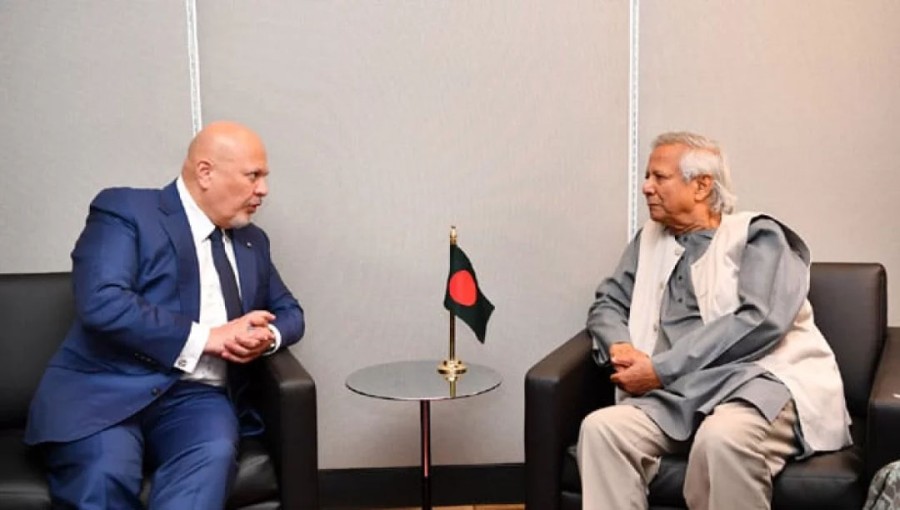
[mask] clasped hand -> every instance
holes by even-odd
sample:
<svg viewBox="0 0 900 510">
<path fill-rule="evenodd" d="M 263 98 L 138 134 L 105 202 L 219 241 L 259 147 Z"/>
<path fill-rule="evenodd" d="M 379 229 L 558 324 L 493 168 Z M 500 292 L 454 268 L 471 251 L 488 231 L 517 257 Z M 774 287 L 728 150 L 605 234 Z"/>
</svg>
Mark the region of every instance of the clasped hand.
<svg viewBox="0 0 900 510">
<path fill-rule="evenodd" d="M 205 352 L 218 356 L 227 361 L 238 363 L 247 363 L 257 358 L 270 348 L 275 340 L 275 336 L 273 332 L 268 326 L 276 317 L 268 311 L 256 310 L 248 313 L 223 325 L 211 329 Z"/>
<path fill-rule="evenodd" d="M 615 343 L 609 349 L 611 363 L 615 372 L 611 377 L 611 381 L 624 391 L 636 397 L 655 389 L 661 388 L 662 384 L 656 373 L 649 355 L 636 349 L 629 343 Z"/>
</svg>

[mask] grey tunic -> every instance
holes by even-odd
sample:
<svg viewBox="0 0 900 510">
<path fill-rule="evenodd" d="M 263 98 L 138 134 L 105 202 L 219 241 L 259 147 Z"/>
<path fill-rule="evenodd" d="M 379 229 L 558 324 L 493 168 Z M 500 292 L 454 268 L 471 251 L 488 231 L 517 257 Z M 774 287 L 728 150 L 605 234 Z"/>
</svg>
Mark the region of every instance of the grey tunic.
<svg viewBox="0 0 900 510">
<path fill-rule="evenodd" d="M 740 399 L 756 407 L 771 423 L 791 397 L 788 388 L 771 374 L 752 362 L 770 351 L 789 329 L 808 292 L 808 266 L 805 254 L 792 250 L 781 227 L 772 219 L 760 216 L 750 223 L 747 245 L 742 256 L 738 290 L 740 307 L 734 312 L 703 325 L 692 282 L 690 267 L 707 249 L 716 230 L 699 231 L 675 236 L 685 249 L 668 282 L 661 306 L 659 335 L 651 360 L 664 388 L 622 400 L 645 411 L 667 435 L 676 440 L 688 440 L 704 417 L 721 403 Z M 595 359 L 602 365 L 609 364 L 608 349 L 613 343 L 630 342 L 628 319 L 639 255 L 640 234 L 629 244 L 614 274 L 602 282 L 596 292 L 596 300 L 590 309 L 587 326 L 594 341 Z M 804 454 L 809 451 L 798 434 Z"/>
</svg>

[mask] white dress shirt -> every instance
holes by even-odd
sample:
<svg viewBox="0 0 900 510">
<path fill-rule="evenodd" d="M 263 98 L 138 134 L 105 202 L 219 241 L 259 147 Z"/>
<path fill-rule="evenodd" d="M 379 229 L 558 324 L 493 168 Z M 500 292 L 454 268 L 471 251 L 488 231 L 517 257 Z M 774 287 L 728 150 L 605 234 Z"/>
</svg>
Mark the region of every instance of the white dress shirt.
<svg viewBox="0 0 900 510">
<path fill-rule="evenodd" d="M 174 366 L 184 372 L 182 379 L 196 381 L 216 386 L 225 386 L 227 371 L 227 362 L 219 357 L 203 354 L 211 329 L 228 322 L 225 303 L 218 276 L 213 260 L 209 236 L 216 227 L 196 203 L 185 186 L 183 180 L 180 176 L 175 183 L 189 224 L 199 266 L 200 294 L 199 321 L 192 324 L 188 338 Z M 240 282 L 232 242 L 229 235 L 222 236 L 226 255 L 230 265 L 235 274 L 235 281 Z M 281 343 L 281 334 L 273 325 L 269 325 L 275 336 L 275 344 L 267 353 L 275 352 Z"/>
</svg>

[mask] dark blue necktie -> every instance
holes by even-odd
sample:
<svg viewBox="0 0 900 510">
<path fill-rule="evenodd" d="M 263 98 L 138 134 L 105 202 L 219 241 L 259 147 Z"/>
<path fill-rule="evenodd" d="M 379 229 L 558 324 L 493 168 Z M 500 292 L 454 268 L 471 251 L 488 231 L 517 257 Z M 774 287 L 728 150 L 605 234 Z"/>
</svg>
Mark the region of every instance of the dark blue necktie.
<svg viewBox="0 0 900 510">
<path fill-rule="evenodd" d="M 209 237 L 211 244 L 213 260 L 219 279 L 220 285 L 223 295 L 228 320 L 230 321 L 242 315 L 242 306 L 234 273 L 226 255 L 222 238 L 222 230 L 216 227 Z"/>
<path fill-rule="evenodd" d="M 244 400 L 244 394 L 248 384 L 247 365 L 242 364 L 228 363 L 227 380 L 228 393 L 236 408 L 242 436 L 258 435 L 265 429 L 261 417 Z M 239 317 L 243 314 L 241 302 L 234 273 L 226 255 L 222 238 L 223 234 L 221 229 L 217 228 L 209 235 L 213 260 L 219 279 L 226 308 L 227 318 L 230 321 Z"/>
</svg>

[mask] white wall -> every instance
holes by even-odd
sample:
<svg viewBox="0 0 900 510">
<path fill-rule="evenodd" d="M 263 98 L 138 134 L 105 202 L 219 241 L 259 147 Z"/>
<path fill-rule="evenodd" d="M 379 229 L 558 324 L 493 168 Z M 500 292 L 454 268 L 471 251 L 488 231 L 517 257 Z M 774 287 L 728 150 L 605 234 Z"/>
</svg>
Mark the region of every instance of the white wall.
<svg viewBox="0 0 900 510">
<path fill-rule="evenodd" d="M 522 462 L 523 375 L 534 362 L 581 328 L 595 285 L 614 266 L 627 236 L 629 0 L 562 0 L 318 2 L 277 0 L 242 2 L 202 1 L 198 5 L 200 77 L 204 121 L 235 118 L 255 127 L 268 142 L 273 190 L 257 220 L 273 238 L 276 262 L 308 312 L 309 332 L 295 351 L 316 378 L 319 390 L 320 464 L 324 469 L 418 464 L 418 406 L 367 399 L 343 387 L 348 373 L 370 364 L 401 359 L 441 358 L 446 354 L 447 313 L 442 309 L 449 225 L 455 224 L 485 292 L 497 307 L 482 346 L 460 322 L 457 350 L 463 360 L 493 366 L 505 379 L 500 389 L 485 396 L 433 405 L 433 452 L 436 465 Z M 878 260 L 900 275 L 900 249 L 890 223 L 900 204 L 889 125 L 900 109 L 898 24 L 900 8 L 892 1 L 644 1 L 640 3 L 640 173 L 651 137 L 663 130 L 689 128 L 717 137 L 730 154 L 742 207 L 771 211 L 796 228 L 808 241 L 817 260 Z M 93 193 L 106 185 L 162 186 L 176 175 L 191 131 L 185 2 L 154 2 L 0 0 L 0 173 L 0 272 L 64 270 Z M 900 307 L 891 306 L 891 323 L 900 324 Z M 896 296 L 898 277 L 888 280 Z"/>
<path fill-rule="evenodd" d="M 477 398 L 433 405 L 434 460 L 441 464 L 522 461 L 523 376 L 528 367 L 582 326 L 588 301 L 600 275 L 612 267 L 625 234 L 626 208 L 627 4 L 604 5 L 597 2 L 416 2 L 398 1 L 357 3 L 303 2 L 234 3 L 202 2 L 199 7 L 204 119 L 241 118 L 258 127 L 269 142 L 274 193 L 260 220 L 277 242 L 275 254 L 285 277 L 300 296 L 309 316 L 309 332 L 296 352 L 316 377 L 319 389 L 322 466 L 328 468 L 383 465 L 415 465 L 418 461 L 418 406 L 367 399 L 346 390 L 346 375 L 369 364 L 415 358 L 441 359 L 447 355 L 447 312 L 442 308 L 450 224 L 458 226 L 461 245 L 472 259 L 485 292 L 496 306 L 483 347 L 460 322 L 457 351 L 462 359 L 496 368 L 505 380 L 499 390 Z"/>
<path fill-rule="evenodd" d="M 0 177 L 0 272 L 68 270 L 69 254 L 84 222 L 89 201 L 101 188 L 115 185 L 156 186 L 173 177 L 179 168 L 191 133 L 184 8 L 179 2 L 119 2 L 112 0 L 52 1 L 0 0 Z"/>
<path fill-rule="evenodd" d="M 687 1 L 674 10 L 666 0 L 642 1 L 641 92 L 641 133 L 643 154 L 655 134 L 665 129 L 686 128 L 712 134 L 724 145 L 730 157 L 740 209 L 769 211 L 793 227 L 809 243 L 815 261 L 879 261 L 888 268 L 889 297 L 900 296 L 900 238 L 895 231 L 900 212 L 900 185 L 896 125 L 900 112 L 900 3 L 891 0 L 787 2 L 776 0 Z M 889 323 L 900 324 L 900 305 L 889 300 Z"/>
</svg>

